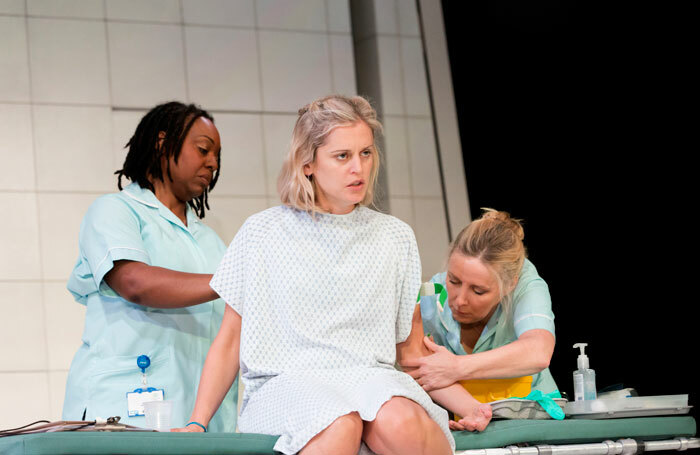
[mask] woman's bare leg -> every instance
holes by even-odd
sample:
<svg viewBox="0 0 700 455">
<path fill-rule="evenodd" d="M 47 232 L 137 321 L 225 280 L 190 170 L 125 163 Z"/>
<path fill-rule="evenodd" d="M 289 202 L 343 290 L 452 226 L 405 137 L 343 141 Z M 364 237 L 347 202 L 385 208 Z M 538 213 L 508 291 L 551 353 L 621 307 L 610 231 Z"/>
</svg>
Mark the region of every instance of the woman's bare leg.
<svg viewBox="0 0 700 455">
<path fill-rule="evenodd" d="M 349 455 L 357 455 L 361 444 L 363 429 L 363 422 L 358 413 L 354 412 L 340 417 L 309 441 L 304 448 L 300 451 L 300 455 L 324 455 L 328 454 Z"/>
<path fill-rule="evenodd" d="M 393 397 L 382 406 L 378 412 L 375 420 L 364 423 L 364 429 L 362 438 L 373 452 L 383 455 L 449 455 L 453 453 L 447 438 L 436 422 L 432 420 L 422 406 L 411 400 L 403 397 Z"/>
</svg>

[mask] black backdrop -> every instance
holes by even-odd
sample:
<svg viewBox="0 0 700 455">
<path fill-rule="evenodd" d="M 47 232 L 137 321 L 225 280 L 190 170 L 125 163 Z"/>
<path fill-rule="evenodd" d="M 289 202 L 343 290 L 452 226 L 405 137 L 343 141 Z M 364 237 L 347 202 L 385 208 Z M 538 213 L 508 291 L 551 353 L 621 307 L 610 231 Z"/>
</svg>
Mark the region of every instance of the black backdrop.
<svg viewBox="0 0 700 455">
<path fill-rule="evenodd" d="M 685 131 L 694 124 L 684 107 L 691 104 L 686 88 L 684 61 L 697 51 L 684 55 L 684 40 L 667 35 L 683 29 L 680 13 L 646 9 L 641 2 L 627 10 L 610 6 L 586 6 L 563 0 L 490 0 L 482 3 L 459 0 L 442 0 L 472 218 L 478 217 L 480 206 L 506 210 L 525 221 L 525 241 L 531 259 L 550 286 L 556 319 L 557 343 L 550 369 L 561 390 L 573 394 L 571 373 L 576 367 L 575 342 L 587 342 L 591 367 L 596 370 L 598 388 L 620 383 L 637 389 L 641 395 L 690 394 L 691 404 L 697 405 L 699 379 L 696 372 L 699 322 L 695 286 L 697 281 L 695 194 L 690 156 L 697 153 L 697 137 L 689 146 Z"/>
</svg>

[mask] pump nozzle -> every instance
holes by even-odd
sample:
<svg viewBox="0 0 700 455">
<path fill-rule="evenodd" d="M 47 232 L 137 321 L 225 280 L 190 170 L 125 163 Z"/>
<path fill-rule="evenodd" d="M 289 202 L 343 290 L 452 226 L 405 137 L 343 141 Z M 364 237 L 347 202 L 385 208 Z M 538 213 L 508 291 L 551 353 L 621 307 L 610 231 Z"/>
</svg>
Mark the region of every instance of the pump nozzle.
<svg viewBox="0 0 700 455">
<path fill-rule="evenodd" d="M 587 343 L 577 343 L 573 345 L 573 349 L 580 348 L 580 353 L 577 360 L 577 364 L 579 369 L 589 369 L 589 362 L 588 358 L 585 353 L 585 348 L 587 345 Z"/>
</svg>

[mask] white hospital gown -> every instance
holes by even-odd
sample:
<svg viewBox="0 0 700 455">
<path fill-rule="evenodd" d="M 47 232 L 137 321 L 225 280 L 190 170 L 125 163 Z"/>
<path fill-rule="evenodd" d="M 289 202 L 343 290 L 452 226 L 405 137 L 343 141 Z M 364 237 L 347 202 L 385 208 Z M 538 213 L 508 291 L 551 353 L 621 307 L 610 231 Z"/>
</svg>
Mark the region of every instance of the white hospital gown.
<svg viewBox="0 0 700 455">
<path fill-rule="evenodd" d="M 411 377 L 395 369 L 396 344 L 408 338 L 421 280 L 420 262 L 414 235 L 410 227 L 396 218 L 360 206 L 347 215 L 316 214 L 315 220 L 306 212 L 280 205 L 251 216 L 236 235 L 211 282 L 212 287 L 242 318 L 240 357 L 241 378 L 245 386 L 238 425 L 241 432 L 281 435 L 274 448 L 286 454 L 296 453 L 340 416 L 357 411 L 363 420 L 373 420 L 380 407 L 393 396 L 404 396 L 420 404 L 439 425 L 454 448 L 446 411 L 436 405 Z"/>
</svg>

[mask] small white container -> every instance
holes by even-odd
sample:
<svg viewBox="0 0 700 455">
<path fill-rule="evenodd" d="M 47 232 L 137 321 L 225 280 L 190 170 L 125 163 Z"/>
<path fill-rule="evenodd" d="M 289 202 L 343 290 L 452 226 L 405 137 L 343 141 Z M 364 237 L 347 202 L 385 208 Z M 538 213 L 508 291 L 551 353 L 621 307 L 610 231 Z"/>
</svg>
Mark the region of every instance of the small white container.
<svg viewBox="0 0 700 455">
<path fill-rule="evenodd" d="M 160 432 L 169 432 L 171 428 L 171 419 L 173 403 L 171 400 L 164 400 L 160 401 L 152 401 L 144 403 L 144 410 L 146 425 L 146 427 Z"/>
<path fill-rule="evenodd" d="M 567 402 L 564 410 L 567 417 L 582 419 L 601 419 L 648 416 L 687 414 L 691 408 L 688 404 L 688 395 L 666 395 L 662 396 L 634 397 L 588 400 Z"/>
</svg>

